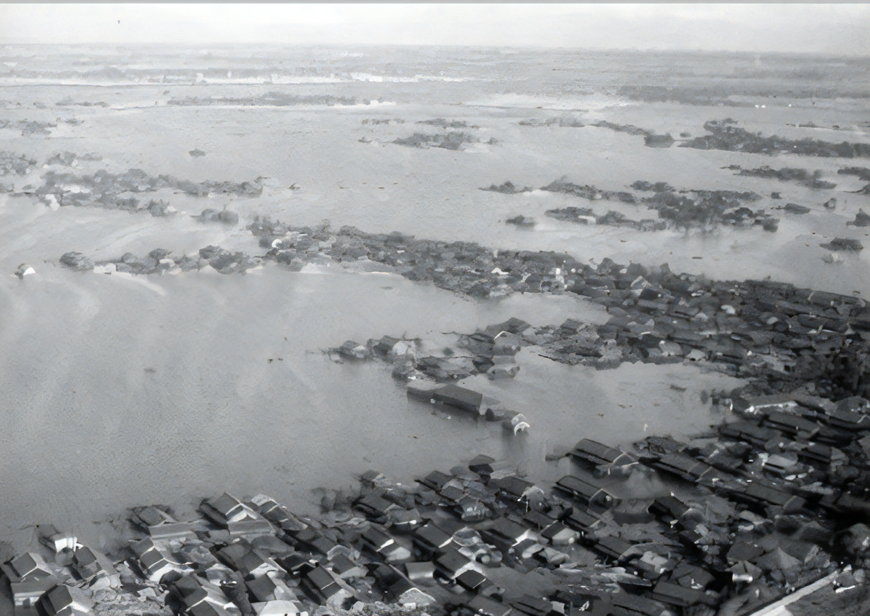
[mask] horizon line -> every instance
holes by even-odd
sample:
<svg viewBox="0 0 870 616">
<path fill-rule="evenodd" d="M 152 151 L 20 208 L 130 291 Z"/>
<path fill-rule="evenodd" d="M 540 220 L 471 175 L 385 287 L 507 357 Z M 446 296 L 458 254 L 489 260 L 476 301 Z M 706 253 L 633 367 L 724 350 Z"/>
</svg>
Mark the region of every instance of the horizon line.
<svg viewBox="0 0 870 616">
<path fill-rule="evenodd" d="M 312 43 L 295 43 L 252 41 L 218 42 L 205 42 L 201 43 L 154 41 L 121 42 L 101 41 L 77 42 L 21 42 L 0 40 L 0 46 L 65 47 L 107 46 L 116 47 L 137 47 L 152 46 L 193 48 L 206 49 L 210 47 L 239 47 L 252 46 L 296 48 L 330 47 L 337 48 L 448 48 L 532 51 L 571 51 L 584 52 L 691 53 L 711 55 L 720 54 L 732 54 L 755 55 L 761 54 L 803 56 L 818 56 L 856 58 L 870 58 L 870 54 L 816 51 L 752 50 L 718 49 L 647 48 L 635 47 L 589 47 L 522 45 L 497 45 L 434 43 L 413 44 L 405 43 L 340 43 L 334 42 Z"/>
</svg>

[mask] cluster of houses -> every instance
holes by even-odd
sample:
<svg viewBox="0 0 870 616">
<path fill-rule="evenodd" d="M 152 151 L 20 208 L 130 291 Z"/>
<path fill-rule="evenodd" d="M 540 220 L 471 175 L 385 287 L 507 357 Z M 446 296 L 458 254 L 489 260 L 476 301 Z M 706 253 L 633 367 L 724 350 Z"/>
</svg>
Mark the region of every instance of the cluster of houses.
<svg viewBox="0 0 870 616">
<path fill-rule="evenodd" d="M 338 352 L 357 359 L 380 357 L 393 362 L 400 377 L 426 376 L 441 386 L 409 385 L 409 396 L 507 422 L 517 432 L 529 427 L 524 418 L 451 381 L 476 373 L 506 379 L 517 373 L 517 351 L 531 344 L 556 361 L 610 366 L 622 361 L 702 361 L 734 375 L 755 379 L 746 391 L 791 392 L 771 397 L 729 399 L 732 415 L 711 433 L 687 443 L 656 435 L 625 450 L 584 439 L 571 450 L 572 471 L 551 484 L 536 484 L 482 455 L 447 472 L 434 471 L 405 486 L 373 471 L 362 476 L 359 498 L 316 519 L 299 516 L 266 495 L 243 500 L 227 494 L 203 501 L 199 520 L 178 522 L 166 508 L 149 506 L 131 512 L 138 538 L 112 560 L 54 529 L 42 532 L 46 555 L 27 551 L 2 565 L 18 609 L 63 616 L 106 612 L 107 605 L 135 593 L 153 612 L 197 616 L 357 613 L 422 610 L 454 616 L 656 616 L 746 615 L 789 592 L 836 573 L 837 591 L 870 601 L 862 572 L 870 563 L 870 413 L 867 346 L 870 309 L 863 300 L 766 281 L 723 282 L 604 260 L 596 269 L 555 253 L 490 251 L 474 244 L 435 242 L 398 235 L 369 235 L 353 229 L 293 229 L 276 222 L 258 220 L 250 227 L 276 260 L 311 259 L 324 253 L 336 260 L 376 259 L 405 276 L 473 296 L 495 296 L 515 292 L 575 292 L 607 308 L 610 320 L 597 326 L 574 321 L 538 329 L 516 318 L 460 338 L 465 356 L 417 357 L 415 344 L 387 337 L 364 344 L 345 343 Z M 225 259 L 217 247 L 201 258 Z"/>
<path fill-rule="evenodd" d="M 734 417 L 706 437 L 684 443 L 668 437 L 650 437 L 625 450 L 582 438 L 571 451 L 571 472 L 548 486 L 534 483 L 483 454 L 447 472 L 433 471 L 406 486 L 372 470 L 361 476 L 359 494 L 347 504 L 315 518 L 300 516 L 266 495 L 244 500 L 225 494 L 203 501 L 195 521 L 177 521 L 166 507 L 149 506 L 132 509 L 130 519 L 137 537 L 113 559 L 50 527 L 40 527 L 41 551 L 27 551 L 1 565 L 19 613 L 70 616 L 105 613 L 125 595 L 138 594 L 140 612 L 196 616 L 281 615 L 304 616 L 376 608 L 377 613 L 420 610 L 454 616 L 551 616 L 579 614 L 602 616 L 675 616 L 681 614 L 749 613 L 791 591 L 836 573 L 840 591 L 866 594 L 858 571 L 870 563 L 870 529 L 861 522 L 870 518 L 870 401 L 853 397 L 837 403 L 807 395 L 730 400 Z M 637 474 L 646 484 L 660 486 L 642 498 L 633 497 L 628 480 Z"/>
<path fill-rule="evenodd" d="M 701 362 L 733 376 L 753 379 L 757 393 L 801 390 L 834 399 L 854 394 L 870 396 L 870 378 L 862 367 L 870 358 L 870 307 L 860 298 L 795 288 L 791 285 L 764 281 L 727 282 L 674 274 L 665 266 L 650 269 L 634 264 L 625 267 L 606 259 L 593 272 L 562 272 L 563 281 L 573 291 L 605 307 L 610 316 L 606 323 L 594 325 L 570 319 L 559 325 L 533 326 L 516 318 L 458 337 L 456 352 L 439 356 L 418 357 L 405 352 L 398 356 L 392 348 L 410 341 L 387 337 L 369 340 L 364 346 L 350 341 L 335 350 L 345 357 L 356 359 L 380 358 L 394 363 L 394 376 L 447 382 L 482 373 L 494 378 L 513 377 L 520 368 L 515 358 L 520 348 L 533 347 L 537 353 L 563 363 L 613 367 L 624 361 L 654 363 Z"/>
<path fill-rule="evenodd" d="M 674 273 L 665 265 L 648 268 L 639 264 L 622 265 L 606 258 L 594 268 L 563 253 L 493 250 L 472 243 L 423 240 L 400 234 L 368 234 L 349 226 L 340 229 L 296 227 L 256 216 L 248 228 L 269 251 L 260 258 L 211 246 L 202 249 L 197 257 L 177 257 L 158 249 L 142 259 L 129 254 L 110 263 L 116 270 L 155 275 L 176 267 L 184 271 L 209 265 L 223 273 L 241 273 L 268 260 L 295 267 L 314 261 L 374 262 L 409 279 L 432 284 L 471 297 L 500 297 L 513 293 L 576 293 L 604 307 L 611 316 L 605 324 L 592 325 L 569 319 L 560 325 L 534 327 L 516 318 L 461 337 L 458 346 L 468 352 L 452 355 L 419 357 L 408 340 L 386 337 L 363 344 L 348 341 L 336 351 L 355 360 L 378 356 L 393 362 L 395 375 L 410 380 L 419 376 L 441 382 L 484 373 L 495 379 L 513 377 L 520 368 L 514 359 L 519 348 L 535 346 L 546 356 L 564 363 L 613 367 L 624 361 L 661 362 L 704 362 L 732 375 L 760 380 L 767 389 L 790 391 L 798 387 L 815 387 L 818 395 L 835 398 L 854 393 L 870 395 L 868 377 L 853 373 L 856 365 L 867 359 L 867 341 L 870 336 L 870 306 L 861 298 L 796 288 L 789 284 L 766 281 L 711 281 L 702 276 Z M 77 253 L 66 253 L 60 261 L 73 269 L 93 269 L 91 261 Z"/>
<path fill-rule="evenodd" d="M 79 543 L 75 535 L 60 532 L 50 524 L 39 528 L 39 539 L 46 552 L 54 555 L 51 561 L 39 552 L 26 552 L 0 564 L 0 569 L 9 585 L 17 613 L 28 614 L 44 614 L 48 616 L 75 616 L 91 613 L 92 602 L 90 598 L 93 592 L 103 589 L 121 587 L 120 576 L 112 561 L 104 554 Z M 74 578 L 77 583 L 69 584 L 64 582 Z"/>
</svg>

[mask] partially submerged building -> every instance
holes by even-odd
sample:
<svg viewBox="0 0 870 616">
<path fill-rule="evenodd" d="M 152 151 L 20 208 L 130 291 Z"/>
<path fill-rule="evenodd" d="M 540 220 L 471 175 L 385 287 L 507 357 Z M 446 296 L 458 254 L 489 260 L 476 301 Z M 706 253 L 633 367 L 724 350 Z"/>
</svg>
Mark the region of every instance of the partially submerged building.
<svg viewBox="0 0 870 616">
<path fill-rule="evenodd" d="M 220 526 L 228 530 L 233 537 L 252 536 L 259 534 L 272 534 L 274 530 L 271 524 L 250 507 L 229 494 L 225 493 L 218 497 L 205 500 L 200 504 L 200 510 L 213 521 Z"/>
<path fill-rule="evenodd" d="M 29 608 L 34 607 L 41 597 L 60 582 L 54 572 L 39 554 L 27 552 L 1 564 L 0 569 L 9 582 L 15 608 Z"/>
<path fill-rule="evenodd" d="M 155 506 L 133 508 L 133 522 L 153 539 L 157 540 L 164 539 L 174 539 L 191 536 L 193 532 L 190 524 L 186 522 L 180 522 L 163 509 Z"/>
</svg>

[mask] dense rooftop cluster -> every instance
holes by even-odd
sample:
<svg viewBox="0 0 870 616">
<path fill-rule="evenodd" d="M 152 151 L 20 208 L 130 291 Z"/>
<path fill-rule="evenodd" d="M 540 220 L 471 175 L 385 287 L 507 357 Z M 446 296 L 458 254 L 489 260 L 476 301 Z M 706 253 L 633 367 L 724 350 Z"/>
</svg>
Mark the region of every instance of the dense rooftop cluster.
<svg viewBox="0 0 870 616">
<path fill-rule="evenodd" d="M 866 338 L 870 325 L 870 309 L 861 298 L 795 288 L 791 285 L 769 281 L 710 281 L 706 277 L 671 272 L 667 265 L 649 269 L 639 264 L 621 265 L 605 258 L 596 268 L 560 253 L 524 251 L 492 251 L 473 243 L 421 240 L 400 234 L 368 234 L 347 226 L 334 233 L 328 228 L 296 228 L 270 219 L 257 219 L 248 227 L 268 250 L 263 258 L 296 268 L 313 261 L 377 262 L 412 280 L 429 281 L 443 288 L 474 297 L 499 297 L 515 292 L 572 292 L 604 306 L 611 316 L 607 323 L 593 327 L 573 322 L 512 332 L 518 346 L 538 345 L 551 357 L 567 363 L 591 363 L 609 367 L 622 361 L 706 361 L 733 375 L 754 378 L 766 391 L 790 391 L 801 386 L 823 396 L 866 395 L 868 356 Z M 202 249 L 197 257 L 179 257 L 159 248 L 143 259 L 128 253 L 114 262 L 117 272 L 156 273 L 175 268 L 192 269 L 208 265 L 224 273 L 242 272 L 261 263 L 261 259 L 211 246 Z M 456 360 L 433 358 L 421 371 L 456 378 L 490 368 L 494 354 L 481 347 L 476 349 L 464 372 L 442 368 Z M 67 253 L 60 260 L 73 269 L 92 269 L 93 263 L 80 253 Z M 468 333 L 484 344 L 494 344 L 494 334 Z"/>
<path fill-rule="evenodd" d="M 23 176 L 30 172 L 38 162 L 23 155 L 17 155 L 11 152 L 5 151 L 0 151 L 0 175 L 4 176 L 12 174 Z"/>
<path fill-rule="evenodd" d="M 29 137 L 35 135 L 43 136 L 52 133 L 51 129 L 57 128 L 57 123 L 23 119 L 15 121 L 2 119 L 0 122 L 0 130 L 5 128 L 21 131 L 22 136 Z M 81 123 L 76 120 L 64 120 L 58 119 L 59 122 L 65 122 L 71 124 Z"/>
<path fill-rule="evenodd" d="M 666 266 L 650 270 L 636 264 L 622 266 L 606 259 L 597 269 L 582 276 L 568 289 L 606 307 L 611 316 L 605 324 L 593 325 L 570 319 L 563 324 L 534 327 L 518 318 L 461 336 L 457 346 L 467 351 L 467 357 L 414 357 L 410 367 L 407 354 L 402 354 L 398 372 L 441 380 L 456 379 L 479 373 L 504 373 L 495 367 L 509 365 L 504 356 L 513 356 L 522 347 L 535 347 L 542 355 L 564 363 L 611 367 L 628 360 L 655 363 L 703 361 L 730 375 L 752 379 L 758 391 L 802 391 L 837 397 L 870 394 L 870 355 L 867 344 L 870 316 L 866 302 L 858 298 L 794 288 L 790 285 L 765 281 L 708 281 L 705 277 L 673 274 Z M 390 346 L 381 338 L 365 345 L 377 356 L 396 358 L 380 351 Z"/>
<path fill-rule="evenodd" d="M 353 97 L 328 95 L 329 94 L 296 95 L 283 92 L 273 91 L 258 96 L 236 97 L 205 97 L 187 96 L 183 98 L 171 98 L 166 105 L 181 106 L 277 106 L 315 105 L 320 106 L 353 105 L 358 103 L 357 99 Z M 370 101 L 363 101 L 366 105 Z"/>
<path fill-rule="evenodd" d="M 471 134 L 466 132 L 453 130 L 445 133 L 440 133 L 434 134 L 417 132 L 407 137 L 395 139 L 392 143 L 405 146 L 419 148 L 438 148 L 450 150 L 457 150 L 464 149 L 467 144 L 483 143 L 494 144 L 496 140 L 492 139 L 485 142 Z"/>
<path fill-rule="evenodd" d="M 776 179 L 782 181 L 788 181 L 797 182 L 810 188 L 817 189 L 832 189 L 836 188 L 836 184 L 826 181 L 820 179 L 822 174 L 821 170 L 817 170 L 811 173 L 805 169 L 791 168 L 774 169 L 766 165 L 759 168 L 751 169 L 744 169 L 738 165 L 731 165 L 725 168 L 736 171 L 736 175 L 753 177 L 770 178 Z"/>
<path fill-rule="evenodd" d="M 211 194 L 230 194 L 245 197 L 258 197 L 262 192 L 261 178 L 248 182 L 237 183 L 226 181 L 215 182 L 207 181 L 198 184 L 188 180 L 182 180 L 168 175 L 152 176 L 140 169 L 131 169 L 121 174 L 113 174 L 101 169 L 92 175 L 48 171 L 43 177 L 43 184 L 32 192 L 49 206 L 91 206 L 132 211 L 147 210 L 157 217 L 174 210 L 167 204 L 153 200 L 146 206 L 142 206 L 134 195 L 157 192 L 162 189 L 176 190 L 191 196 L 202 197 Z"/>
<path fill-rule="evenodd" d="M 131 510 L 130 522 L 135 536 L 129 546 L 111 558 L 48 525 L 39 527 L 41 544 L 1 565 L 17 606 L 24 612 L 38 605 L 42 614 L 181 614 L 193 616 L 377 613 L 417 610 L 454 616 L 554 616 L 558 615 L 639 616 L 746 614 L 790 591 L 828 575 L 855 600 L 867 599 L 863 568 L 870 565 L 870 528 L 860 522 L 870 514 L 870 401 L 854 397 L 835 403 L 816 396 L 780 396 L 721 400 L 739 416 L 705 437 L 684 443 L 668 437 L 649 437 L 624 451 L 584 438 L 568 453 L 577 465 L 552 485 L 534 484 L 491 458 L 482 455 L 445 473 L 436 470 L 406 486 L 373 471 L 362 474 L 360 491 L 351 498 L 334 500 L 319 519 L 297 515 L 266 495 L 241 500 L 227 494 L 202 501 L 199 520 L 178 521 L 166 507 L 146 506 Z M 662 489 L 650 498 L 619 498 L 620 486 L 631 474 L 660 475 Z"/>
<path fill-rule="evenodd" d="M 597 212 L 591 208 L 580 208 L 572 206 L 548 210 L 545 214 L 556 219 L 585 224 L 595 224 L 613 226 L 626 226 L 645 231 L 653 231 L 671 228 L 682 229 L 720 226 L 745 227 L 760 226 L 767 231 L 776 231 L 778 220 L 768 214 L 763 209 L 753 210 L 746 206 L 762 198 L 757 194 L 749 191 L 711 190 L 677 190 L 662 181 L 654 184 L 644 181 L 636 181 L 630 186 L 638 191 L 654 193 L 648 196 L 639 196 L 627 191 L 615 191 L 603 190 L 591 185 L 581 185 L 561 179 L 540 188 L 544 191 L 573 195 L 593 202 L 606 201 L 642 206 L 656 212 L 658 219 L 646 219 L 635 221 L 617 211 Z M 500 185 L 492 185 L 482 190 L 507 194 L 518 194 L 534 190 L 530 188 L 519 188 L 508 180 Z"/>
<path fill-rule="evenodd" d="M 735 126 L 736 122 L 729 118 L 721 121 L 710 120 L 703 125 L 709 133 L 681 143 L 679 147 L 722 150 L 769 154 L 786 153 L 809 156 L 853 158 L 870 156 L 870 144 L 844 142 L 837 144 L 807 138 L 794 140 L 777 136 L 765 137 Z"/>
</svg>

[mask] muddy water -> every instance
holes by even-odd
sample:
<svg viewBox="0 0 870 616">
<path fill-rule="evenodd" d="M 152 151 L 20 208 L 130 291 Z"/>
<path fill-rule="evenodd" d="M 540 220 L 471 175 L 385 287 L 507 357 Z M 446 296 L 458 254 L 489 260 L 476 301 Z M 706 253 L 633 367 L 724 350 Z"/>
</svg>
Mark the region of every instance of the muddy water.
<svg viewBox="0 0 870 616">
<path fill-rule="evenodd" d="M 669 263 L 672 269 L 727 279 L 771 277 L 796 284 L 814 285 L 829 291 L 870 295 L 869 254 L 847 255 L 834 266 L 821 260 L 828 252 L 818 245 L 836 236 L 870 241 L 867 230 L 846 226 L 860 208 L 870 212 L 869 196 L 847 193 L 864 185 L 858 178 L 835 174 L 841 168 L 861 161 L 670 148 L 663 150 L 643 147 L 642 138 L 601 128 L 520 127 L 518 121 L 550 111 L 410 102 L 389 106 L 298 108 L 143 107 L 126 109 L 74 108 L 74 115 L 85 122 L 76 128 L 61 124 L 50 136 L 25 138 L 6 128 L 3 147 L 44 160 L 59 150 L 100 153 L 104 161 L 80 163 L 84 172 L 103 168 L 119 173 L 134 167 L 196 181 L 229 180 L 239 182 L 266 175 L 266 189 L 258 200 L 218 196 L 202 198 L 160 194 L 183 212 L 197 214 L 206 207 L 231 207 L 248 219 L 257 212 L 301 224 L 353 225 L 371 232 L 399 231 L 425 237 L 475 241 L 494 248 L 518 248 L 566 251 L 583 259 Z M 586 227 L 545 217 L 545 210 L 573 205 L 591 207 L 601 214 L 613 208 L 636 220 L 656 215 L 645 208 L 585 200 L 543 192 L 508 196 L 478 189 L 507 181 L 537 189 L 559 178 L 608 190 L 623 190 L 635 180 L 665 181 L 679 189 L 754 190 L 764 198 L 751 207 L 764 208 L 781 218 L 781 230 L 773 235 L 757 229 L 642 233 L 610 227 Z M 625 104 L 575 116 L 582 119 L 608 118 L 676 133 L 684 128 L 701 135 L 703 121 L 724 115 L 720 108 Z M 390 142 L 418 131 L 439 132 L 414 122 L 436 117 L 459 119 L 479 128 L 466 130 L 483 141 L 496 138 L 496 145 L 480 143 L 464 151 L 406 148 Z M 838 188 L 816 191 L 794 183 L 737 176 L 725 167 L 736 164 L 749 169 L 763 166 L 820 169 Z M 814 116 L 812 112 L 781 105 L 777 108 L 729 110 L 769 135 Z M 822 136 L 813 128 L 791 136 L 862 141 L 870 138 L 859 128 Z M 503 222 L 520 213 L 539 222 L 533 233 Z M 10 117 L 55 118 L 57 110 L 6 110 Z M 37 88 L 40 99 L 50 101 L 84 88 Z M 803 217 L 774 209 L 791 201 L 814 209 Z M 142 96 L 139 90 L 99 89 L 106 99 Z M 235 89 L 196 87 L 197 96 L 239 95 Z M 39 168 L 29 178 L 5 178 L 19 187 L 39 183 Z M 364 120 L 398 118 L 403 124 L 363 125 Z M 840 121 L 845 126 L 860 115 L 854 110 L 845 110 Z M 839 203 L 833 212 L 821 206 L 833 196 Z M 207 155 L 194 159 L 187 152 L 197 147 Z M 779 201 L 768 197 L 774 190 L 783 196 Z M 415 96 L 423 96 L 427 85 L 422 84 Z M 818 114 L 830 121 L 830 109 Z"/>
<path fill-rule="evenodd" d="M 702 430 L 712 419 L 700 403 L 700 389 L 729 385 L 729 380 L 685 367 L 628 366 L 612 372 L 563 367 L 528 353 L 520 357 L 521 373 L 513 383 L 471 382 L 526 414 L 535 429 L 516 439 L 500 426 L 433 411 L 408 399 L 380 364 L 340 364 L 320 351 L 340 340 L 390 333 L 448 339 L 441 332 L 462 331 L 514 315 L 540 322 L 558 322 L 570 315 L 597 317 L 594 310 L 569 297 L 520 297 L 500 302 L 473 302 L 393 276 L 332 273 L 326 269 L 293 274 L 271 267 L 247 275 L 191 274 L 153 280 L 49 270 L 42 276 L 3 284 L 0 344 L 15 351 L 0 358 L 5 396 L 4 417 L 3 530 L 22 542 L 29 534 L 18 527 L 39 520 L 76 528 L 90 541 L 107 541 L 111 531 L 90 525 L 142 502 L 166 502 L 187 511 L 197 498 L 224 489 L 248 495 L 264 490 L 306 511 L 317 502 L 310 490 L 319 486 L 347 487 L 361 470 L 377 467 L 406 479 L 434 468 L 446 469 L 481 452 L 512 461 L 537 477 L 560 472 L 543 457 L 584 435 L 623 443 L 643 436 L 645 428 L 686 434 Z M 646 409 L 644 402 L 652 390 L 658 402 Z M 681 384 L 685 392 L 669 389 L 670 383 Z"/>
<path fill-rule="evenodd" d="M 701 401 L 701 391 L 735 386 L 737 382 L 692 366 L 627 365 L 612 371 L 562 366 L 523 350 L 516 380 L 493 382 L 477 377 L 467 383 L 528 416 L 532 431 L 516 438 L 501 428 L 409 401 L 383 365 L 337 363 L 322 350 L 348 340 L 400 334 L 430 340 L 434 349 L 455 339 L 444 332 L 469 331 L 516 315 L 538 326 L 572 317 L 599 323 L 607 315 L 576 297 L 528 295 L 480 303 L 391 275 L 348 273 L 325 265 L 294 274 L 271 265 L 240 277 L 204 272 L 148 278 L 70 272 L 56 263 L 61 254 L 75 249 L 99 260 L 161 247 L 189 254 L 209 244 L 259 254 L 255 240 L 242 227 L 259 213 L 297 224 L 353 225 L 370 232 L 400 231 L 427 238 L 474 241 L 496 249 L 558 250 L 595 263 L 606 257 L 729 279 L 766 277 L 842 293 L 870 294 L 867 250 L 827 265 L 818 244 L 832 237 L 865 238 L 864 230 L 844 226 L 870 198 L 846 193 L 863 185 L 854 177 L 837 175 L 837 168 L 862 162 L 644 147 L 641 138 L 601 128 L 521 127 L 519 120 L 569 112 L 584 121 L 605 119 L 667 132 L 701 134 L 704 121 L 731 115 L 766 134 L 823 137 L 787 124 L 841 125 L 840 140 L 865 141 L 866 106 L 850 101 L 817 109 L 781 98 L 762 109 L 636 103 L 601 94 L 580 94 L 571 76 L 525 71 L 486 56 L 470 69 L 454 57 L 442 63 L 448 78 L 474 77 L 470 82 L 411 80 L 380 67 L 391 80 L 377 81 L 368 60 L 322 85 L 46 85 L 47 78 L 23 85 L 10 76 L 1 89 L 4 118 L 55 122 L 50 135 L 23 137 L 19 131 L 0 128 L 0 149 L 38 159 L 30 175 L 0 177 L 16 191 L 40 185 L 44 162 L 56 152 L 98 153 L 104 160 L 80 163 L 75 172 L 143 170 L 195 181 L 267 178 L 260 198 L 164 196 L 180 213 L 167 219 L 92 208 L 50 209 L 30 196 L 0 195 L 0 445 L 0 538 L 23 548 L 34 538 L 29 523 L 51 522 L 100 547 L 114 544 L 127 506 L 162 501 L 188 514 L 201 498 L 228 490 L 244 497 L 265 490 L 300 512 L 316 509 L 320 486 L 349 487 L 359 472 L 375 467 L 403 481 L 435 468 L 444 470 L 481 452 L 509 462 L 536 479 L 556 479 L 572 467 L 544 459 L 585 437 L 622 445 L 650 434 L 692 435 L 722 418 Z M 512 196 L 478 190 L 507 180 L 537 189 L 559 178 L 619 191 L 636 180 L 666 181 L 678 188 L 756 190 L 765 209 L 790 201 L 814 208 L 803 218 L 784 214 L 775 235 L 757 229 L 646 233 L 557 222 L 543 212 L 568 205 L 620 210 L 635 219 L 651 216 L 647 210 L 541 192 Z M 282 87 L 288 92 L 381 99 L 384 103 L 344 107 L 179 107 L 166 104 L 174 97 L 259 95 Z M 419 131 L 441 132 L 415 122 L 440 117 L 467 121 L 479 142 L 465 151 L 407 149 L 389 142 Z M 838 189 L 814 191 L 796 184 L 733 176 L 730 165 L 818 168 Z M 226 206 L 241 214 L 238 228 L 201 225 L 189 215 Z M 519 213 L 538 220 L 535 230 L 520 230 L 502 221 Z M 425 76 L 440 58 L 427 56 L 405 72 Z M 38 273 L 21 281 L 10 275 L 24 261 Z M 106 107 L 56 106 L 66 100 L 106 103 Z M 833 212 L 820 205 L 834 195 L 839 203 Z M 187 153 L 196 147 L 207 154 L 196 159 Z M 76 126 L 57 121 L 74 117 L 84 123 Z M 371 119 L 404 121 L 372 125 Z"/>
</svg>

